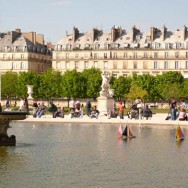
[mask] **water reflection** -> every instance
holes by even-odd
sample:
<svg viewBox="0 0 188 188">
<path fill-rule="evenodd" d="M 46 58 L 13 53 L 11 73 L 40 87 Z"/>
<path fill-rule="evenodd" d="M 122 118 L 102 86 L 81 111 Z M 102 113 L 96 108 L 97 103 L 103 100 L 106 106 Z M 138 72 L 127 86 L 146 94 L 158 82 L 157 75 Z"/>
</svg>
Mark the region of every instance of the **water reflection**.
<svg viewBox="0 0 188 188">
<path fill-rule="evenodd" d="M 178 144 L 175 139 L 175 129 L 158 129 L 147 127 L 132 126 L 132 130 L 136 138 L 125 141 L 117 138 L 117 132 L 118 126 L 108 125 L 73 125 L 69 124 L 57 125 L 51 125 L 13 124 L 8 134 L 15 134 L 17 138 L 17 147 L 12 147 L 0 148 L 0 177 L 1 187 L 47 187 L 72 187 L 127 187 L 184 187 L 188 183 L 187 176 L 187 171 L 188 167 L 187 160 L 188 149 L 187 144 L 187 140 Z"/>
</svg>

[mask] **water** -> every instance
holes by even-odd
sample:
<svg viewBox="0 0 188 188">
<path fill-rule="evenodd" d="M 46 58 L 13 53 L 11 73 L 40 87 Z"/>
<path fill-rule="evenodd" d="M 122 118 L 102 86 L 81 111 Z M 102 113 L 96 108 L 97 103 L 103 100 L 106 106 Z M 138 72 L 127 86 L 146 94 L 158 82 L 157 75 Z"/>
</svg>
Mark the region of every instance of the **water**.
<svg viewBox="0 0 188 188">
<path fill-rule="evenodd" d="M 188 181 L 188 161 L 187 163 L 188 154 L 187 139 L 178 144 L 174 138 L 175 132 L 175 128 L 154 128 L 144 127 L 141 129 L 136 126 L 131 127 L 137 138 L 127 141 L 117 139 L 117 132 L 118 126 L 110 125 L 73 125 L 69 124 L 53 125 L 12 124 L 13 128 L 8 131 L 9 135 L 15 134 L 17 138 L 17 147 L 0 147 L 0 187 L 3 188 L 58 188 L 85 188 L 123 188 L 125 187 L 132 188 L 177 187 L 187 187 Z M 186 130 L 184 130 L 185 135 L 186 137 Z"/>
</svg>

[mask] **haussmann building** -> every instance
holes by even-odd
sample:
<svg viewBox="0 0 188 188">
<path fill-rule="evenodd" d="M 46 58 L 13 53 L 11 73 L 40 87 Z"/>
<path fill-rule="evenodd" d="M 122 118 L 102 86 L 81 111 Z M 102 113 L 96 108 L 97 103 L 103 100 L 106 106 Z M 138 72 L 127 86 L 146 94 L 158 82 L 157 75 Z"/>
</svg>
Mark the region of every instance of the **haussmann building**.
<svg viewBox="0 0 188 188">
<path fill-rule="evenodd" d="M 40 34 L 36 34 L 36 32 L 21 32 L 21 29 L 16 29 L 15 31 L 3 32 L 0 33 L 0 67 L 1 73 L 4 73 L 8 71 L 17 72 L 24 72 L 33 71 L 39 73 L 41 73 L 52 67 L 52 52 L 45 43 L 44 39 L 44 35 Z"/>
<path fill-rule="evenodd" d="M 80 33 L 78 29 L 74 27 L 71 34 L 67 34 L 57 43 L 53 52 L 52 67 L 53 69 L 58 70 L 64 73 L 68 70 L 72 70 L 75 69 L 80 72 L 93 67 L 98 68 L 102 71 L 106 71 L 116 77 L 132 75 L 133 72 L 139 75 L 146 74 L 150 74 L 155 75 L 164 73 L 170 71 L 179 71 L 186 79 L 188 76 L 188 34 L 187 27 L 185 26 L 175 31 L 169 31 L 165 26 L 161 29 L 152 27 L 149 32 L 142 32 L 134 26 L 130 33 L 120 27 L 116 27 L 112 27 L 110 32 L 103 32 L 102 30 L 94 29 L 90 32 Z"/>
</svg>

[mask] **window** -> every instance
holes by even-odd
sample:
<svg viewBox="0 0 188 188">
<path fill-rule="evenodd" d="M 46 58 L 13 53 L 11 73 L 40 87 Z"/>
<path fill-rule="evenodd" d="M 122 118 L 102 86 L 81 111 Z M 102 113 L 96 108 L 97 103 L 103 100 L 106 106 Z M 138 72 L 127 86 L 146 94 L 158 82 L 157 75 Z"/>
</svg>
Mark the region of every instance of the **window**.
<svg viewBox="0 0 188 188">
<path fill-rule="evenodd" d="M 69 59 L 69 53 L 66 53 L 66 59 Z"/>
<path fill-rule="evenodd" d="M 155 43 L 154 45 L 154 49 L 158 49 L 160 46 L 160 44 L 159 43 Z"/>
<path fill-rule="evenodd" d="M 86 60 L 84 63 L 84 69 L 88 69 L 89 68 L 89 64 Z"/>
<path fill-rule="evenodd" d="M 123 57 L 126 58 L 128 57 L 126 52 L 125 54 L 124 52 Z"/>
<path fill-rule="evenodd" d="M 114 74 L 113 72 L 113 77 L 116 78 L 117 78 L 117 74 Z"/>
<path fill-rule="evenodd" d="M 7 59 L 7 55 L 5 54 L 3 54 L 3 59 Z"/>
<path fill-rule="evenodd" d="M 75 69 L 79 69 L 79 62 L 77 60 L 75 63 Z"/>
<path fill-rule="evenodd" d="M 75 58 L 79 58 L 78 54 L 76 52 L 75 57 Z"/>
<path fill-rule="evenodd" d="M 65 69 L 69 70 L 70 68 L 70 63 L 69 62 L 65 62 Z"/>
<path fill-rule="evenodd" d="M 94 50 L 98 50 L 99 48 L 99 44 L 97 43 L 95 44 L 94 45 Z"/>
<path fill-rule="evenodd" d="M 168 69 L 168 61 L 165 61 L 164 64 L 164 69 Z"/>
<path fill-rule="evenodd" d="M 157 61 L 154 61 L 154 69 L 157 69 L 158 68 L 158 64 Z"/>
<path fill-rule="evenodd" d="M 25 62 L 21 62 L 20 67 L 21 71 L 22 70 L 25 68 L 24 63 Z"/>
<path fill-rule="evenodd" d="M 175 61 L 175 69 L 178 69 L 178 61 Z"/>
<path fill-rule="evenodd" d="M 127 74 L 123 74 L 123 77 L 127 77 Z"/>
<path fill-rule="evenodd" d="M 24 54 L 21 54 L 21 59 L 24 59 Z"/>
<path fill-rule="evenodd" d="M 188 42 L 186 42 L 186 49 L 188 49 Z"/>
<path fill-rule="evenodd" d="M 109 44 L 107 43 L 104 44 L 104 49 L 108 49 L 109 48 Z"/>
<path fill-rule="evenodd" d="M 98 62 L 96 61 L 94 61 L 94 68 L 98 68 Z"/>
<path fill-rule="evenodd" d="M 158 58 L 158 52 L 154 52 L 154 58 Z"/>
<path fill-rule="evenodd" d="M 178 58 L 179 56 L 179 52 L 175 52 L 175 57 Z"/>
<path fill-rule="evenodd" d="M 84 54 L 84 57 L 87 58 L 90 56 L 88 54 Z"/>
<path fill-rule="evenodd" d="M 16 63 L 14 62 L 12 62 L 12 68 L 13 70 L 16 69 Z"/>
<path fill-rule="evenodd" d="M 15 54 L 12 54 L 12 59 L 15 59 Z"/>
<path fill-rule="evenodd" d="M 94 59 L 97 59 L 98 58 L 98 54 L 96 53 L 94 53 Z"/>
<path fill-rule="evenodd" d="M 137 63 L 135 61 L 133 64 L 133 69 L 137 69 Z"/>
<path fill-rule="evenodd" d="M 165 43 L 165 49 L 169 49 L 169 44 L 167 43 Z"/>
<path fill-rule="evenodd" d="M 106 60 L 107 56 L 107 53 L 104 53 L 104 57 Z"/>
<path fill-rule="evenodd" d="M 185 64 L 185 68 L 188 69 L 188 61 L 186 61 Z"/>
<path fill-rule="evenodd" d="M 113 57 L 116 59 L 117 57 L 117 53 L 114 53 Z"/>
<path fill-rule="evenodd" d="M 144 58 L 148 58 L 148 56 L 147 52 L 144 52 Z"/>
<path fill-rule="evenodd" d="M 168 52 L 165 52 L 164 54 L 165 58 L 168 58 Z"/>
<path fill-rule="evenodd" d="M 108 68 L 108 63 L 109 62 L 105 61 L 104 60 L 103 67 L 104 70 Z"/>
<path fill-rule="evenodd" d="M 70 44 L 66 44 L 66 50 L 71 50 L 71 45 Z"/>
<path fill-rule="evenodd" d="M 61 69 L 61 64 L 62 63 L 58 62 L 56 64 L 56 69 Z"/>
<path fill-rule="evenodd" d="M 175 42 L 175 49 L 179 49 L 181 47 L 181 43 L 177 42 L 176 44 Z"/>
<path fill-rule="evenodd" d="M 188 58 L 188 52 L 186 52 L 186 58 Z"/>
<path fill-rule="evenodd" d="M 133 53 L 133 56 L 136 60 L 137 56 L 137 53 Z"/>
</svg>

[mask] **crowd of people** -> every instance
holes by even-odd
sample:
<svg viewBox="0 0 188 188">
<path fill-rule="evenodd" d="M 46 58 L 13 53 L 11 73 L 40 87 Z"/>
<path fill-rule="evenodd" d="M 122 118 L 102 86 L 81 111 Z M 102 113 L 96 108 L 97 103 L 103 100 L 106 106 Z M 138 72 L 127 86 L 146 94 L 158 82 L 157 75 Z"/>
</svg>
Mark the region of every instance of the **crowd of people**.
<svg viewBox="0 0 188 188">
<path fill-rule="evenodd" d="M 85 105 L 80 103 L 80 101 L 75 102 L 72 98 L 69 102 L 69 110 L 70 118 L 82 118 L 85 110 L 86 115 L 91 118 L 98 118 L 100 111 L 98 110 L 96 105 L 92 106 L 90 99 L 87 99 Z M 51 114 L 53 118 L 59 117 L 64 118 L 65 114 L 64 107 L 58 107 L 52 102 L 54 101 L 49 101 L 49 105 L 47 106 L 42 102 L 37 102 L 35 99 L 32 106 L 33 108 L 33 117 L 36 118 L 41 118 L 44 114 L 45 116 L 47 112 Z M 143 104 L 142 100 L 139 96 L 133 103 L 130 109 L 127 114 L 128 118 L 143 119 L 143 118 L 148 119 L 152 118 L 153 113 L 151 109 L 148 104 Z M 186 114 L 187 105 L 183 97 L 178 104 L 174 97 L 173 96 L 169 102 L 169 119 L 173 120 L 173 121 L 179 118 L 178 120 L 181 121 L 187 121 L 188 119 L 187 112 Z M 108 119 L 112 118 L 116 118 L 119 116 L 120 119 L 124 119 L 125 113 L 125 105 L 126 104 L 121 101 L 117 102 L 119 103 L 114 103 L 112 109 L 109 110 L 106 115 Z M 19 107 L 18 111 L 24 111 L 29 113 L 29 107 L 27 98 L 21 98 L 19 103 Z M 4 106 L 0 105 L 0 112 L 5 111 L 11 111 L 9 98 L 7 98 L 4 102 Z M 16 107 L 17 106 L 17 102 L 15 102 L 14 106 Z"/>
</svg>

